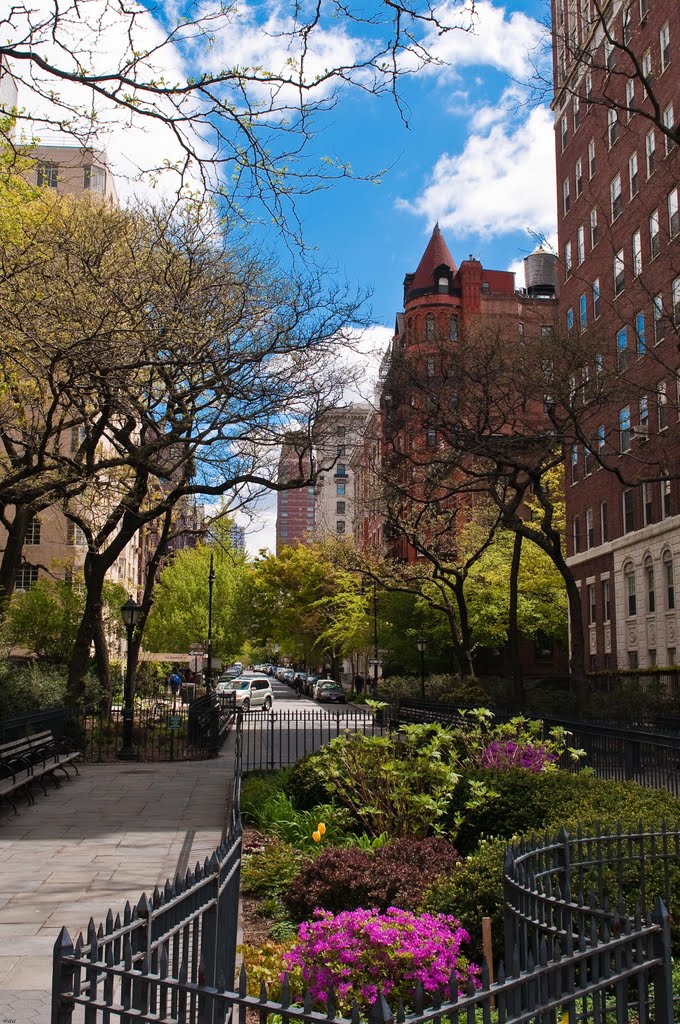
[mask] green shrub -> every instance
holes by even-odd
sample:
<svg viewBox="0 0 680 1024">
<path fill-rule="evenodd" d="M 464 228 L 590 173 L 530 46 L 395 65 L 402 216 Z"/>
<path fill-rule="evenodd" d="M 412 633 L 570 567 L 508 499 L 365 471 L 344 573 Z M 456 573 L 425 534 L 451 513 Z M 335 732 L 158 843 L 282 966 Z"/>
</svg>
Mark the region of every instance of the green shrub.
<svg viewBox="0 0 680 1024">
<path fill-rule="evenodd" d="M 465 679 L 450 675 L 431 675 L 425 678 L 425 695 L 428 700 L 456 703 L 465 706 L 487 705 L 489 701 L 489 694 L 477 680 Z M 409 676 L 392 676 L 379 682 L 378 698 L 389 702 L 395 701 L 401 697 L 419 699 L 421 695 L 421 677 Z"/>
<path fill-rule="evenodd" d="M 282 787 L 298 809 L 303 810 L 308 810 L 319 804 L 329 803 L 331 796 L 324 777 L 321 764 L 318 754 L 312 754 L 297 762 L 289 771 Z"/>
<path fill-rule="evenodd" d="M 0 720 L 14 716 L 63 706 L 66 694 L 66 668 L 52 667 L 37 662 L 20 667 L 5 661 L 0 667 Z"/>
<path fill-rule="evenodd" d="M 287 771 L 270 773 L 254 774 L 247 776 L 242 783 L 240 804 L 242 817 L 245 822 L 256 823 L 259 819 L 259 810 L 273 794 L 283 792 Z"/>
<path fill-rule="evenodd" d="M 354 848 L 340 850 L 329 848 L 303 867 L 283 895 L 283 901 L 294 920 L 301 921 L 311 918 L 316 907 L 335 913 L 348 910 L 375 908 L 385 912 L 391 905 L 404 910 L 419 910 L 425 890 L 439 874 L 449 874 L 459 869 L 460 859 L 456 850 L 444 839 L 429 838 L 418 840 L 408 839 L 398 840 L 372 851 Z"/>
<path fill-rule="evenodd" d="M 341 843 L 351 834 L 355 823 L 350 813 L 344 807 L 337 807 L 331 804 L 319 805 L 309 810 L 300 811 L 295 808 L 290 798 L 282 790 L 273 789 L 269 794 L 258 800 L 247 798 L 245 804 L 245 816 L 261 831 L 274 836 L 302 850 L 312 850 L 315 846 L 313 835 L 319 823 L 323 822 L 325 826 L 325 841 L 330 844 Z"/>
<path fill-rule="evenodd" d="M 288 971 L 293 998 L 301 996 L 304 988 L 301 969 L 297 967 L 289 968 L 284 961 L 284 954 L 293 947 L 295 935 L 287 941 L 270 941 L 257 946 L 249 944 L 240 945 L 237 950 L 242 956 L 247 971 L 247 995 L 259 997 L 262 982 L 266 983 L 269 999 L 280 1002 L 282 993 L 281 980 L 283 972 Z M 238 977 L 234 983 L 238 985 Z"/>
<path fill-rule="evenodd" d="M 244 855 L 241 873 L 241 882 L 243 894 L 259 897 L 275 896 L 285 891 L 308 859 L 302 852 L 291 845 L 280 840 L 275 839 L 257 851 Z"/>
</svg>

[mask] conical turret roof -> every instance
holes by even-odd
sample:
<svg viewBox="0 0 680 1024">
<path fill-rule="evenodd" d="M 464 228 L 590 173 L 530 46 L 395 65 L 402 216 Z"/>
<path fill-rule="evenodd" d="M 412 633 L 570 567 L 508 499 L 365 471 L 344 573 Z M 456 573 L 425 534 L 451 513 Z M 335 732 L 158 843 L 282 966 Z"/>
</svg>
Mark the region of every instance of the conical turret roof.
<svg viewBox="0 0 680 1024">
<path fill-rule="evenodd" d="M 414 276 L 409 285 L 409 291 L 432 288 L 435 270 L 442 265 L 448 266 L 453 274 L 458 270 L 437 222 L 434 228 L 432 235 L 424 252 Z"/>
</svg>

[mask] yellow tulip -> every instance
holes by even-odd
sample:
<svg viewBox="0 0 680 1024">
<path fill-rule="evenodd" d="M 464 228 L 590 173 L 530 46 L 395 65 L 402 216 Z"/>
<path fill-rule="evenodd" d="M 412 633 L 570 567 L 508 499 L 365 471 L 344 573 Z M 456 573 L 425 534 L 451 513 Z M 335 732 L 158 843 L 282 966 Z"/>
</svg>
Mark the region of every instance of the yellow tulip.
<svg viewBox="0 0 680 1024">
<path fill-rule="evenodd" d="M 321 834 L 319 831 L 315 831 L 312 833 L 312 837 L 315 843 L 318 843 L 321 839 Z"/>
<path fill-rule="evenodd" d="M 317 829 L 321 836 L 323 836 L 326 832 L 326 827 L 324 823 L 320 822 L 317 827 Z"/>
</svg>

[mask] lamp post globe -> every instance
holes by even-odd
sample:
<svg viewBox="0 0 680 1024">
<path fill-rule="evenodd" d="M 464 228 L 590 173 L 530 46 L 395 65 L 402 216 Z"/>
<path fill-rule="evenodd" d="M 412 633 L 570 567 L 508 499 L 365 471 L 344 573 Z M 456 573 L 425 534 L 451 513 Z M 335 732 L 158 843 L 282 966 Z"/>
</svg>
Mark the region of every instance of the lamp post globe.
<svg viewBox="0 0 680 1024">
<path fill-rule="evenodd" d="M 121 607 L 121 615 L 127 634 L 127 651 L 126 670 L 124 688 L 123 727 L 123 741 L 122 746 L 117 755 L 119 759 L 128 761 L 137 760 L 137 754 L 133 745 L 133 735 L 134 713 L 132 687 L 132 643 L 134 631 L 139 621 L 143 609 L 131 598 Z"/>
</svg>

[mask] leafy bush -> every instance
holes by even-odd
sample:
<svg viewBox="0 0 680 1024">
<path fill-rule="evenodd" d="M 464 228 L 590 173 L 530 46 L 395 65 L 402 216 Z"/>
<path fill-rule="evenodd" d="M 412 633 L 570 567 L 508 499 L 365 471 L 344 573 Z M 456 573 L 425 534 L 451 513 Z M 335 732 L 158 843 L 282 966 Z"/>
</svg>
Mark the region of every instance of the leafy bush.
<svg viewBox="0 0 680 1024">
<path fill-rule="evenodd" d="M 17 715 L 63 706 L 66 693 L 66 673 L 65 669 L 49 667 L 43 664 L 32 664 L 19 667 L 9 662 L 4 662 L 0 667 L 0 720 Z"/>
<path fill-rule="evenodd" d="M 242 892 L 247 895 L 261 897 L 277 896 L 286 890 L 307 860 L 304 854 L 293 846 L 279 840 L 274 840 L 255 852 L 247 854 L 243 857 L 241 876 Z"/>
<path fill-rule="evenodd" d="M 429 675 L 425 681 L 426 699 L 437 701 L 445 701 L 464 706 L 475 707 L 489 703 L 489 695 L 477 680 L 464 679 L 449 675 Z M 419 699 L 421 695 L 421 681 L 419 677 L 411 676 L 393 676 L 380 681 L 378 695 L 382 700 L 395 701 L 402 697 Z"/>
<path fill-rule="evenodd" d="M 319 823 L 324 823 L 328 843 L 342 842 L 351 832 L 355 822 L 352 817 L 344 808 L 329 804 L 316 806 L 310 810 L 298 811 L 294 806 L 289 796 L 281 790 L 272 787 L 272 790 L 260 800 L 256 800 L 246 794 L 244 809 L 246 818 L 262 831 L 275 836 L 301 850 L 310 850 L 314 848 L 316 840 L 312 837 Z M 267 792 L 263 786 L 261 792 Z"/>
<path fill-rule="evenodd" d="M 360 909 L 335 915 L 322 911 L 317 912 L 315 921 L 300 925 L 298 944 L 283 957 L 287 967 L 300 970 L 314 1002 L 326 1005 L 329 991 L 337 993 L 341 1011 L 349 1009 L 355 1000 L 360 1008 L 369 1009 L 381 991 L 395 1005 L 401 1000 L 411 1005 L 416 985 L 420 980 L 427 995 L 443 995 L 454 973 L 462 987 L 479 972 L 461 956 L 461 946 L 469 937 L 454 918 L 428 914 L 419 916 L 392 907 L 386 914 Z"/>
<path fill-rule="evenodd" d="M 451 873 L 459 869 L 460 858 L 453 846 L 443 839 L 430 838 L 419 840 L 404 839 L 392 842 L 373 851 L 354 848 L 342 850 L 329 848 L 303 867 L 283 895 L 283 902 L 294 919 L 300 921 L 310 918 L 317 907 L 336 913 L 361 907 L 374 907 L 384 911 L 393 906 L 406 910 L 419 910 L 425 890 L 438 875 Z"/>
<path fill-rule="evenodd" d="M 273 794 L 283 792 L 286 775 L 285 771 L 271 773 L 253 774 L 246 777 L 242 783 L 240 804 L 243 821 L 257 823 L 259 809 Z"/>
<path fill-rule="evenodd" d="M 284 955 L 293 948 L 294 935 L 292 939 L 266 942 L 256 946 L 245 943 L 236 948 L 242 956 L 247 975 L 247 995 L 259 997 L 262 982 L 266 983 L 269 999 L 280 1002 L 282 992 L 282 973 L 288 971 L 292 995 L 299 998 L 303 990 L 302 971 L 293 965 L 289 966 L 284 960 Z"/>
<path fill-rule="evenodd" d="M 328 803 L 331 797 L 323 775 L 321 762 L 317 754 L 312 754 L 296 763 L 289 771 L 282 787 L 298 809 L 303 810 L 308 810 L 319 804 Z"/>
</svg>

